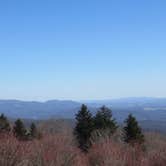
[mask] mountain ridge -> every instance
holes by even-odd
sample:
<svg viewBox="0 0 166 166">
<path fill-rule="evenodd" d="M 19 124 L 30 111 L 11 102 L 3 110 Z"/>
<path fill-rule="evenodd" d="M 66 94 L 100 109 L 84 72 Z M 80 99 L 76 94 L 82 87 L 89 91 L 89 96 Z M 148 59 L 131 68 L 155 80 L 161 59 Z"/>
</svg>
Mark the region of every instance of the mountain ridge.
<svg viewBox="0 0 166 166">
<path fill-rule="evenodd" d="M 118 120 L 121 121 L 130 113 L 132 113 L 136 116 L 141 120 L 159 120 L 166 119 L 166 98 L 141 97 L 131 97 L 129 98 L 114 99 L 106 100 L 88 100 L 84 101 L 64 100 L 50 100 L 41 102 L 39 101 L 33 101 L 11 100 L 0 100 L 0 113 L 4 113 L 7 117 L 8 116 L 12 118 L 37 119 L 61 118 L 74 118 L 75 115 L 80 108 L 81 104 L 83 103 L 87 105 L 89 109 L 93 112 L 96 112 L 98 108 L 104 105 L 111 108 L 113 112 L 113 113 Z"/>
</svg>

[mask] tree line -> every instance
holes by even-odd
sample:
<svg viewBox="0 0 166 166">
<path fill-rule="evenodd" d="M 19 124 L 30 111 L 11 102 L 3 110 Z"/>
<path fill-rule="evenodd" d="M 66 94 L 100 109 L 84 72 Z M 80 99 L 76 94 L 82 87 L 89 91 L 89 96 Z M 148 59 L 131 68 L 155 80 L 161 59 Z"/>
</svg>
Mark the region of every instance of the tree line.
<svg viewBox="0 0 166 166">
<path fill-rule="evenodd" d="M 78 143 L 78 146 L 82 151 L 87 152 L 92 145 L 92 139 L 93 135 L 97 136 L 98 137 L 110 137 L 114 135 L 119 127 L 115 119 L 113 118 L 112 111 L 108 108 L 104 106 L 100 108 L 94 116 L 91 113 L 86 105 L 82 105 L 80 110 L 76 115 L 75 120 L 76 118 L 76 125 L 74 129 L 74 136 L 75 136 Z M 11 126 L 7 118 L 4 114 L 0 114 L 0 133 L 11 133 L 17 138 L 20 140 L 31 140 L 36 138 L 40 138 L 43 136 L 42 135 L 38 130 L 35 124 L 33 123 L 32 122 L 29 129 L 27 129 L 21 119 L 17 119 L 12 127 L 12 124 Z M 123 141 L 127 143 L 132 145 L 137 144 L 143 144 L 144 142 L 144 135 L 143 135 L 141 127 L 139 126 L 137 121 L 135 117 L 131 114 L 130 114 L 124 122 L 123 133 Z"/>
<path fill-rule="evenodd" d="M 97 133 L 98 135 L 102 135 L 102 133 L 106 134 L 109 138 L 110 137 L 117 131 L 118 127 L 116 120 L 114 119 L 112 115 L 112 111 L 108 108 L 104 106 L 99 109 L 95 116 L 92 116 L 91 112 L 88 109 L 86 105 L 82 105 L 81 109 L 76 116 L 76 126 L 74 130 L 74 134 L 77 140 L 79 148 L 84 152 L 88 152 L 88 151 L 92 144 L 91 138 L 94 133 Z M 143 135 L 141 127 L 139 126 L 137 121 L 135 117 L 131 114 L 130 114 L 124 122 L 123 133 L 123 141 L 132 145 L 137 144 L 143 144 L 144 142 L 144 135 Z"/>
<path fill-rule="evenodd" d="M 0 131 L 1 135 L 2 133 L 4 134 L 11 133 L 17 138 L 20 140 L 30 140 L 35 138 L 39 138 L 41 135 L 39 131 L 37 129 L 36 125 L 33 123 L 31 123 L 30 127 L 28 130 L 25 126 L 22 120 L 21 119 L 17 119 L 14 124 L 13 126 L 12 126 L 7 118 L 4 114 L 1 114 L 0 117 Z"/>
</svg>

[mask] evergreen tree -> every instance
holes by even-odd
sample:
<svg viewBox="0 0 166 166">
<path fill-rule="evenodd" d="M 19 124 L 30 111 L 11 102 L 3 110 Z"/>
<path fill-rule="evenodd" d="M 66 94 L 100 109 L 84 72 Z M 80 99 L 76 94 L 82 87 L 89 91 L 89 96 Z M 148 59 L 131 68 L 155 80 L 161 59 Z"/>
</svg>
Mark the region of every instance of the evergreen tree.
<svg viewBox="0 0 166 166">
<path fill-rule="evenodd" d="M 87 152 L 91 145 L 90 139 L 91 135 L 91 134 L 94 128 L 93 119 L 91 114 L 88 109 L 86 105 L 82 105 L 81 109 L 76 116 L 76 126 L 74 132 L 75 135 L 77 139 L 79 144 L 79 148 L 85 152 Z"/>
<path fill-rule="evenodd" d="M 116 122 L 115 119 L 112 118 L 112 111 L 108 108 L 104 106 L 99 109 L 101 110 L 99 110 L 94 118 L 94 123 L 96 131 L 97 130 L 106 131 L 107 129 L 109 136 L 113 134 L 116 130 L 118 127 Z"/>
<path fill-rule="evenodd" d="M 129 114 L 129 115 L 125 122 L 126 124 L 126 126 L 124 128 L 124 138 L 125 142 L 133 144 L 137 143 L 141 144 L 144 143 L 144 136 L 140 127 L 138 124 L 138 123 L 135 117 L 133 116 L 131 115 L 133 114 Z"/>
<path fill-rule="evenodd" d="M 36 126 L 33 122 L 30 127 L 30 135 L 32 138 L 36 138 L 38 134 Z"/>
<path fill-rule="evenodd" d="M 11 129 L 10 124 L 7 118 L 7 117 L 4 116 L 4 114 L 1 114 L 0 119 L 0 133 L 5 132 L 10 132 Z"/>
<path fill-rule="evenodd" d="M 16 120 L 13 130 L 15 136 L 20 139 L 26 139 L 26 133 L 27 131 L 23 123 L 19 118 L 18 120 Z"/>
</svg>

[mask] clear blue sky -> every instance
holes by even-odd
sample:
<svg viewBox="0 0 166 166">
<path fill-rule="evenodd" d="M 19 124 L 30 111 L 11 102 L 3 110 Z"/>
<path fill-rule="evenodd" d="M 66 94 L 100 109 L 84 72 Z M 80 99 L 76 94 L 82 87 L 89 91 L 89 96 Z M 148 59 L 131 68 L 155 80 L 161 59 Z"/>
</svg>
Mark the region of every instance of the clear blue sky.
<svg viewBox="0 0 166 166">
<path fill-rule="evenodd" d="M 73 99 L 77 100 L 86 99 L 104 99 L 137 96 L 145 96 L 162 97 L 166 96 L 166 0 L 6 0 L 0 2 L 0 99 L 7 99 L 37 100 L 58 99 Z"/>
</svg>

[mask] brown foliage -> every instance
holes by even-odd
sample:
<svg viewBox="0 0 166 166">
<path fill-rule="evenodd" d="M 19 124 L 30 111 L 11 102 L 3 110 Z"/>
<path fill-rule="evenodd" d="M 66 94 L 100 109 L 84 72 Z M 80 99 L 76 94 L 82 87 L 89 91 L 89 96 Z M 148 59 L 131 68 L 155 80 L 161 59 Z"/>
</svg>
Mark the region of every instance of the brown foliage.
<svg viewBox="0 0 166 166">
<path fill-rule="evenodd" d="M 112 139 L 105 139 L 99 142 L 95 143 L 94 144 L 91 149 L 88 155 L 90 166 L 165 166 L 166 164 L 166 144 L 165 137 L 161 137 L 161 135 L 153 134 L 150 133 L 146 135 L 146 143 L 144 146 L 140 146 L 140 144 L 135 144 L 135 146 L 126 145 L 126 144 L 118 142 Z M 149 139 L 153 137 L 153 141 Z"/>
<path fill-rule="evenodd" d="M 95 143 L 93 145 L 88 154 L 85 154 L 80 151 L 75 144 L 71 135 L 58 133 L 56 134 L 49 134 L 45 135 L 42 139 L 38 140 L 26 141 L 20 141 L 16 139 L 13 135 L 6 134 L 0 135 L 0 166 L 166 166 L 166 138 L 162 136 L 155 133 L 150 133 L 146 134 L 146 143 L 145 145 L 146 149 L 142 149 L 139 144 L 132 147 L 124 143 L 111 138 L 107 138 L 101 139 Z"/>
<path fill-rule="evenodd" d="M 80 153 L 79 149 L 76 148 L 71 141 L 71 139 L 64 135 L 60 135 L 56 134 L 58 135 L 48 135 L 44 137 L 40 140 L 26 141 L 21 141 L 17 140 L 14 136 L 10 135 L 11 136 L 7 135 L 1 136 L 0 143 L 0 166 L 56 166 L 54 165 L 61 166 L 78 166 L 78 165 L 82 166 L 86 161 L 84 155 Z"/>
</svg>

